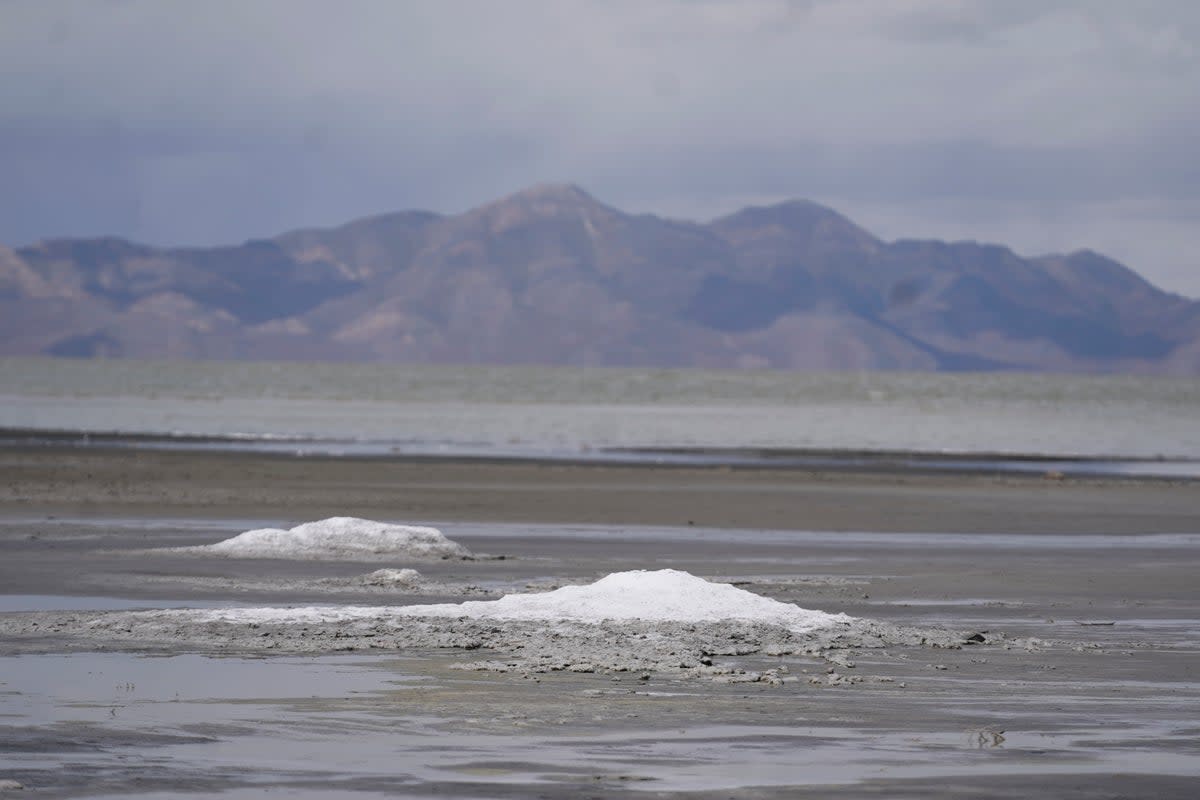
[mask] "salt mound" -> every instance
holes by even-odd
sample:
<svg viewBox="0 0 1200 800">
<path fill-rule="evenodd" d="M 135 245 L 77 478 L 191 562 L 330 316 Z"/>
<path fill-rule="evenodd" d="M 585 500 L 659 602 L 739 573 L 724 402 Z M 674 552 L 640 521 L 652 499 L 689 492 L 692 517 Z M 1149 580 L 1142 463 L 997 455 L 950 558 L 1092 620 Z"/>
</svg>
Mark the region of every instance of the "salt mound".
<svg viewBox="0 0 1200 800">
<path fill-rule="evenodd" d="M 335 517 L 302 524 L 289 530 L 267 528 L 248 531 L 223 541 L 197 549 L 235 557 L 302 559 L 378 557 L 382 556 L 423 559 L 468 558 L 472 555 L 468 549 L 446 537 L 435 528 L 398 525 L 350 517 Z"/>
<path fill-rule="evenodd" d="M 745 591 L 729 584 L 711 582 L 683 571 L 665 569 L 656 571 L 638 570 L 611 574 L 589 585 L 569 585 L 550 592 L 509 594 L 495 601 L 467 601 L 460 603 L 395 606 L 320 606 L 281 608 L 242 608 L 132 612 L 147 617 L 197 620 L 207 622 L 294 624 L 337 623 L 355 621 L 387 622 L 398 617 L 522 621 L 571 621 L 598 625 L 606 621 L 696 623 L 728 621 L 763 623 L 802 633 L 853 621 L 850 616 L 810 610 Z"/>
<path fill-rule="evenodd" d="M 413 588 L 422 586 L 427 582 L 418 570 L 407 568 L 399 569 L 383 568 L 370 573 L 362 578 L 362 582 L 370 586 L 381 586 L 405 588 Z"/>
<path fill-rule="evenodd" d="M 611 574 L 589 585 L 568 586 L 546 593 L 508 595 L 496 601 L 468 601 L 463 603 L 407 606 L 393 610 L 399 615 L 423 617 L 460 617 L 517 620 L 566 620 L 597 623 L 607 620 L 630 621 L 709 622 L 727 620 L 749 621 L 777 625 L 801 632 L 849 621 L 849 616 L 805 609 L 758 595 L 724 583 L 714 583 L 680 570 L 665 569 L 656 571 L 638 570 Z"/>
</svg>

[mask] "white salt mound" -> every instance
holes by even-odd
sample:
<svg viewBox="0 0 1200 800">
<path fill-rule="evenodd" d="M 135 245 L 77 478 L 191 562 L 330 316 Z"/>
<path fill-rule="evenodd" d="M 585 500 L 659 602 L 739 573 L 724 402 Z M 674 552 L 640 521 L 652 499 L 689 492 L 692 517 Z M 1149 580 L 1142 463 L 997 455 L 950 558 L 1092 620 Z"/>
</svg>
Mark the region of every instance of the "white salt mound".
<svg viewBox="0 0 1200 800">
<path fill-rule="evenodd" d="M 807 631 L 851 620 L 847 615 L 810 610 L 764 597 L 724 583 L 714 583 L 680 570 L 665 569 L 656 571 L 638 570 L 611 574 L 591 584 L 565 587 L 546 593 L 508 595 L 496 601 L 468 601 L 463 603 L 407 606 L 395 609 L 396 614 L 423 617 L 462 617 L 519 620 L 567 620 L 596 623 L 608 620 L 634 620 L 688 622 L 708 622 L 726 620 L 752 621 L 783 626 L 796 631 Z"/>
<path fill-rule="evenodd" d="M 235 557 L 300 559 L 374 557 L 383 556 L 423 559 L 468 558 L 472 555 L 467 548 L 447 538 L 436 528 L 398 525 L 350 517 L 334 517 L 328 519 L 305 523 L 290 529 L 255 529 L 203 548 L 207 551 Z"/>
<path fill-rule="evenodd" d="M 655 571 L 638 570 L 611 574 L 589 585 L 566 586 L 551 592 L 512 594 L 495 601 L 467 601 L 462 603 L 377 607 L 335 606 L 291 608 L 247 608 L 137 612 L 155 615 L 237 623 L 299 623 L 374 620 L 402 617 L 470 618 L 521 621 L 571 621 L 594 624 L 606 621 L 656 621 L 686 623 L 725 621 L 747 621 L 782 626 L 797 632 L 805 632 L 853 620 L 845 614 L 829 614 L 770 599 L 724 583 L 711 582 L 683 571 L 667 569 Z"/>
</svg>

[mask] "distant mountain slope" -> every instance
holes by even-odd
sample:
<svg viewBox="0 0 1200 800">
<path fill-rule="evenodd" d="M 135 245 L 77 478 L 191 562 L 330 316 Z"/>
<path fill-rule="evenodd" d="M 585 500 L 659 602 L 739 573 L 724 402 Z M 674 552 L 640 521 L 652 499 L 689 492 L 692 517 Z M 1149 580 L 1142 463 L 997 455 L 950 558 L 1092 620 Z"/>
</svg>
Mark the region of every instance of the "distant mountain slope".
<svg viewBox="0 0 1200 800">
<path fill-rule="evenodd" d="M 156 248 L 112 238 L 46 241 L 16 250 L 0 247 L 0 351 L 7 354 L 591 364 L 820 369 L 1007 369 L 1200 373 L 1200 304 L 1159 290 L 1124 266 L 1090 251 L 1025 259 L 1002 246 L 932 241 L 883 242 L 830 209 L 803 200 L 749 209 L 703 224 L 628 214 L 601 203 L 574 185 L 540 185 L 455 216 L 409 211 L 358 220 L 336 228 L 300 230 L 231 247 Z"/>
</svg>

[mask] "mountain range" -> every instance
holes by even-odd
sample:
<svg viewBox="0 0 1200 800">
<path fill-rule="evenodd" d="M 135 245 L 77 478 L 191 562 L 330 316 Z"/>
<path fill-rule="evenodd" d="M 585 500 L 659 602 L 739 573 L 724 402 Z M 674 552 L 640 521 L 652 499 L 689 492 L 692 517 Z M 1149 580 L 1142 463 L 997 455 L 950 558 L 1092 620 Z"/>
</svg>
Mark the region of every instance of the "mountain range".
<svg viewBox="0 0 1200 800">
<path fill-rule="evenodd" d="M 1200 374 L 1200 303 L 1160 290 L 1123 265 L 1089 250 L 1025 259 L 1002 245 L 924 240 L 882 241 L 831 209 L 803 200 L 747 209 L 703 224 L 621 212 L 572 185 L 540 185 L 455 216 L 409 210 L 361 219 L 334 228 L 299 230 L 230 247 L 154 247 L 117 238 L 54 239 L 15 249 L 0 246 L 0 353 L 11 355 L 663 366 L 807 369 L 1024 370 Z"/>
</svg>

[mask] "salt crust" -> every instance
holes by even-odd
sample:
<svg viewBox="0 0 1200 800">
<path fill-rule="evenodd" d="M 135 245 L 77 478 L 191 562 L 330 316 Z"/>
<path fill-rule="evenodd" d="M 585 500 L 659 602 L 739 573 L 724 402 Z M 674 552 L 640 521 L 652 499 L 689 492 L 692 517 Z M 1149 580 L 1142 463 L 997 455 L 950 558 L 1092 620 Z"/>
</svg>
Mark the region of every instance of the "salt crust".
<svg viewBox="0 0 1200 800">
<path fill-rule="evenodd" d="M 204 622 L 267 623 L 330 622 L 398 617 L 488 619 L 522 621 L 569 621 L 595 624 L 607 621 L 632 621 L 698 623 L 732 620 L 774 625 L 801 633 L 852 620 L 847 615 L 810 610 L 761 596 L 724 583 L 715 583 L 679 570 L 665 569 L 654 571 L 641 570 L 613 573 L 589 585 L 566 586 L 550 592 L 511 594 L 494 601 L 467 601 L 462 603 L 381 607 L 341 606 L 288 608 L 242 608 L 156 612 L 189 617 Z"/>
<path fill-rule="evenodd" d="M 299 525 L 288 530 L 268 528 L 251 530 L 215 544 L 189 549 L 233 557 L 256 558 L 306 559 L 372 557 L 388 556 L 398 558 L 424 559 L 471 558 L 472 554 L 467 548 L 447 538 L 435 528 L 392 524 L 351 517 L 335 517 Z"/>
</svg>

